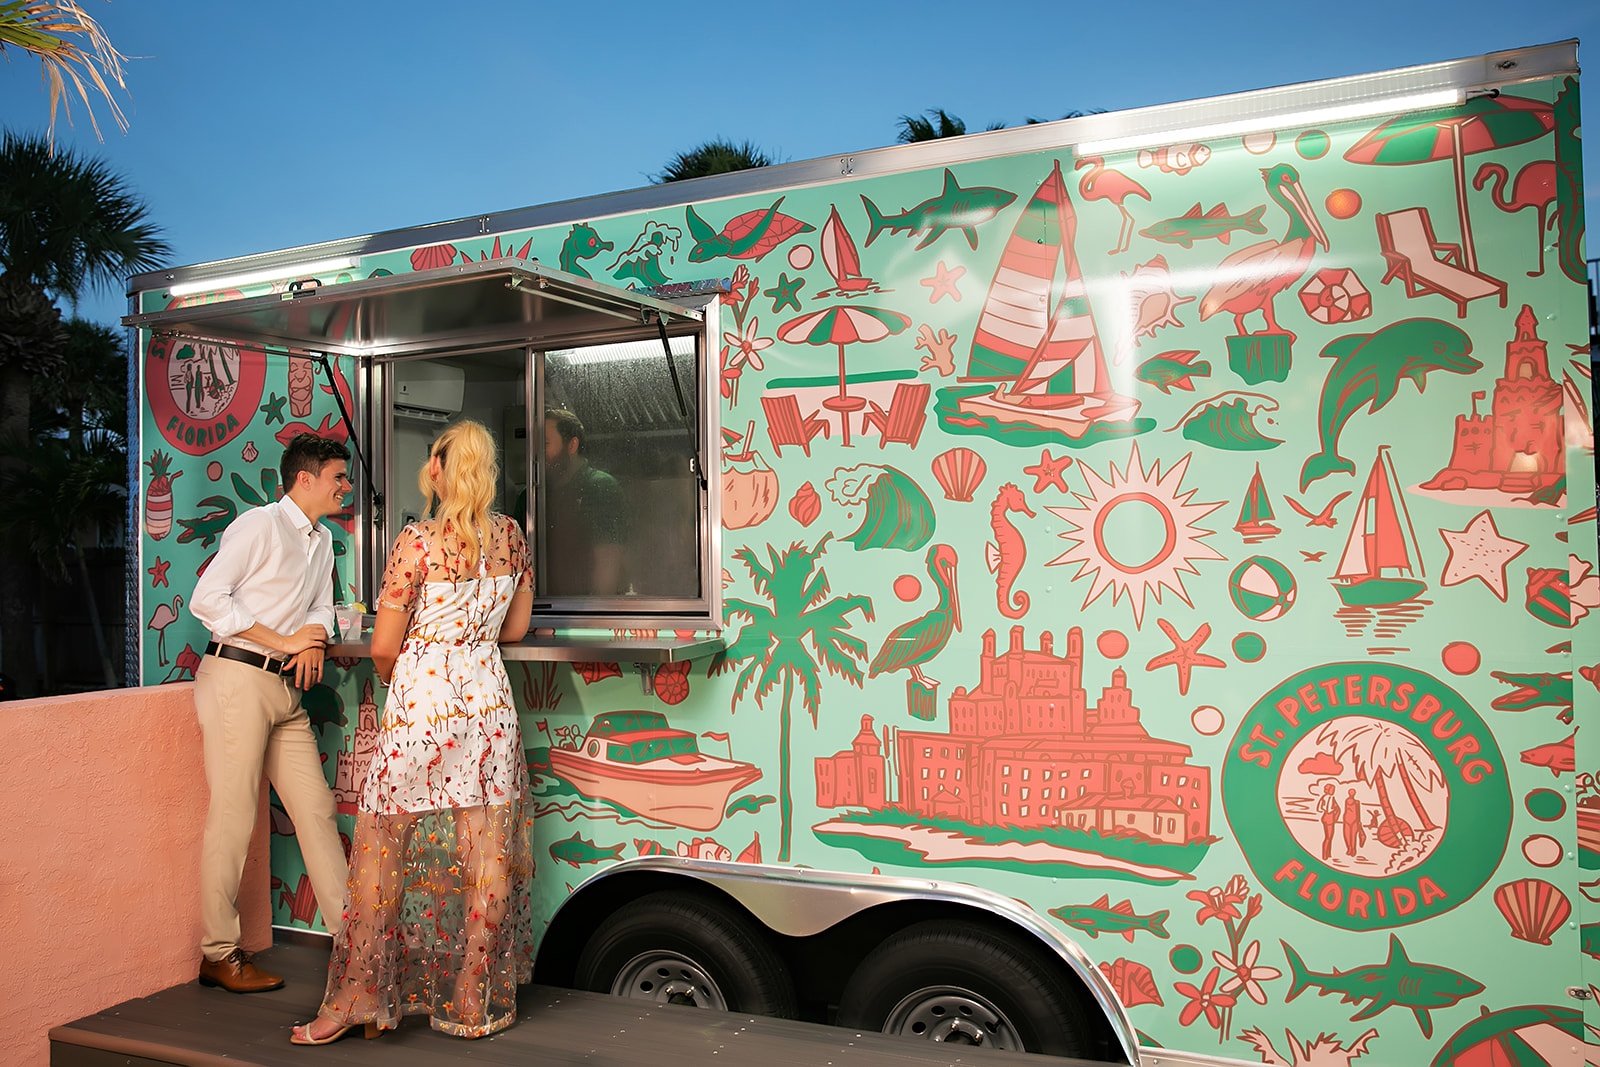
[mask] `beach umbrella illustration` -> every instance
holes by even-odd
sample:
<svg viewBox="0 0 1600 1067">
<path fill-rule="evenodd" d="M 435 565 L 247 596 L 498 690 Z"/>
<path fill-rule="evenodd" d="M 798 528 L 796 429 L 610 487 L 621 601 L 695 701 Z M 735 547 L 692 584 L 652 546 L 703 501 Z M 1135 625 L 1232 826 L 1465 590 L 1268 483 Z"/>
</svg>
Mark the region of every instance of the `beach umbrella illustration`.
<svg viewBox="0 0 1600 1067">
<path fill-rule="evenodd" d="M 911 318 L 900 313 L 879 308 L 841 305 L 802 315 L 782 325 L 776 336 L 786 343 L 837 347 L 839 392 L 823 401 L 823 406 L 840 414 L 843 445 L 849 446 L 849 417 L 867 406 L 863 398 L 850 395 L 847 390 L 845 347 L 853 343 L 872 343 L 900 333 L 909 327 Z"/>
<path fill-rule="evenodd" d="M 1465 155 L 1524 144 L 1552 131 L 1554 123 L 1552 104 L 1519 96 L 1502 94 L 1478 96 L 1459 105 L 1406 113 L 1387 121 L 1361 138 L 1343 157 L 1352 163 L 1376 165 L 1410 165 L 1448 159 L 1452 161 L 1466 269 L 1477 271 L 1466 190 Z"/>
</svg>

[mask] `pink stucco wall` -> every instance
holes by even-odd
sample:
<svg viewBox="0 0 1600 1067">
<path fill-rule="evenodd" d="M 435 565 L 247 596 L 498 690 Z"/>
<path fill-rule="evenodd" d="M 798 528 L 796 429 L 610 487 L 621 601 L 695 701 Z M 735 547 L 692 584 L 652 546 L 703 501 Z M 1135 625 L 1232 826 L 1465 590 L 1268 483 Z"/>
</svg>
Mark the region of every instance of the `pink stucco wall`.
<svg viewBox="0 0 1600 1067">
<path fill-rule="evenodd" d="M 6 1064 L 44 1067 L 49 1058 L 48 1029 L 123 1001 L 194 979 L 199 959 L 198 909 L 194 885 L 207 799 L 191 685 L 183 684 L 0 704 L 0 807 L 8 833 L 0 864 L 0 1034 Z M 252 951 L 271 944 L 266 791 L 241 890 L 242 941 Z"/>
</svg>

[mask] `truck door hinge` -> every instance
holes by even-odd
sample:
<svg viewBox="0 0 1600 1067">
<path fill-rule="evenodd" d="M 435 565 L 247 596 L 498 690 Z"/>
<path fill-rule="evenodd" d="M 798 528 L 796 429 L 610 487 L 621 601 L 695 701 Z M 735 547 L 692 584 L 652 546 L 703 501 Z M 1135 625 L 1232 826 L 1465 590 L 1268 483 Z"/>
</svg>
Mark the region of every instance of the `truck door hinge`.
<svg viewBox="0 0 1600 1067">
<path fill-rule="evenodd" d="M 1566 992 L 1569 998 L 1581 1001 L 1588 1001 L 1594 999 L 1594 993 L 1592 987 L 1578 986 L 1568 986 Z"/>
</svg>

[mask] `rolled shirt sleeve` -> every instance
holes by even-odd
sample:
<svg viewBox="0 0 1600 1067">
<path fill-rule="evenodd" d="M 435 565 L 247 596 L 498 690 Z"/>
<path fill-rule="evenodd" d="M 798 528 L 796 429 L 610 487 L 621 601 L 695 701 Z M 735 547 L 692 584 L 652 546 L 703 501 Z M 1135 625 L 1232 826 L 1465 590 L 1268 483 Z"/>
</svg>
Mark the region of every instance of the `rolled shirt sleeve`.
<svg viewBox="0 0 1600 1067">
<path fill-rule="evenodd" d="M 271 533 L 256 511 L 247 512 L 223 531 L 217 552 L 195 586 L 189 607 L 192 614 L 219 640 L 230 637 L 252 626 L 258 619 L 233 593 L 246 576 L 259 566 L 265 554 L 265 538 Z"/>
</svg>

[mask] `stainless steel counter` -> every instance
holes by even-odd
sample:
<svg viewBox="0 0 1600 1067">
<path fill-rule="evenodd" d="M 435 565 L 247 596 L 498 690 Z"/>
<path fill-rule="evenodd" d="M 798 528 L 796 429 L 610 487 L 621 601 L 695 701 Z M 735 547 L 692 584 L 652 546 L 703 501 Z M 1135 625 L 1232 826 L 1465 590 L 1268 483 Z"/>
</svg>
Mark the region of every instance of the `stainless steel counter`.
<svg viewBox="0 0 1600 1067">
<path fill-rule="evenodd" d="M 557 636 L 553 637 L 529 637 L 520 642 L 501 645 L 502 657 L 508 661 L 551 661 L 574 662 L 610 661 L 643 664 L 656 664 L 705 658 L 726 648 L 726 639 L 721 636 L 680 638 L 673 637 L 641 639 L 605 637 Z M 339 643 L 328 646 L 327 655 L 332 658 L 363 659 L 371 656 L 370 641 Z"/>
</svg>

